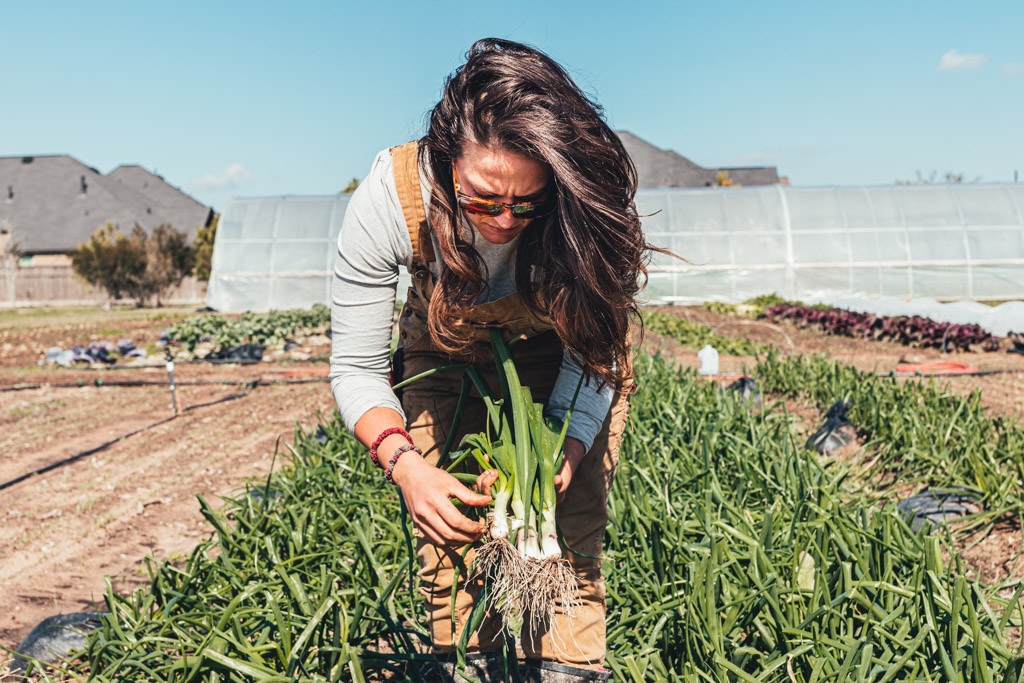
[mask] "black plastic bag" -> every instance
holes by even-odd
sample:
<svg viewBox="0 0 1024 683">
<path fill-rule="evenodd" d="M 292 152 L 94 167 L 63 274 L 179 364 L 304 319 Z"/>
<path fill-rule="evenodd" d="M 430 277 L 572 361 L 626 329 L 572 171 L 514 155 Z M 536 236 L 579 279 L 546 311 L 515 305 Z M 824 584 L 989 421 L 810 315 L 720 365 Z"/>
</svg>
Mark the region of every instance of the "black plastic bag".
<svg viewBox="0 0 1024 683">
<path fill-rule="evenodd" d="M 57 663 L 62 661 L 74 650 L 81 649 L 86 644 L 86 634 L 100 626 L 103 613 L 93 612 L 79 612 L 48 617 L 35 626 L 17 647 L 11 666 L 11 673 L 17 675 L 26 673 L 32 663 L 29 658 L 49 663 Z M 38 668 L 33 671 L 38 673 Z"/>
<path fill-rule="evenodd" d="M 949 521 L 965 515 L 981 512 L 982 508 L 977 496 L 967 489 L 926 489 L 925 491 L 899 502 L 896 507 L 904 516 L 915 532 L 926 526 L 930 527 L 930 533 L 936 528 Z"/>
<path fill-rule="evenodd" d="M 762 404 L 763 396 L 755 380 L 750 377 L 745 376 L 738 379 L 726 387 L 726 390 L 735 392 L 741 395 L 743 399 L 749 401 L 755 406 L 759 406 Z"/>
<path fill-rule="evenodd" d="M 252 343 L 248 343 L 231 347 L 212 352 L 203 359 L 208 360 L 227 362 L 236 362 L 247 363 L 258 362 L 262 360 L 264 349 L 263 345 Z"/>
<path fill-rule="evenodd" d="M 856 429 L 847 416 L 847 412 L 853 404 L 841 399 L 834 403 L 825 416 L 825 423 L 807 440 L 806 447 L 822 454 L 830 454 L 847 448 L 851 443 L 855 444 L 857 436 Z"/>
</svg>

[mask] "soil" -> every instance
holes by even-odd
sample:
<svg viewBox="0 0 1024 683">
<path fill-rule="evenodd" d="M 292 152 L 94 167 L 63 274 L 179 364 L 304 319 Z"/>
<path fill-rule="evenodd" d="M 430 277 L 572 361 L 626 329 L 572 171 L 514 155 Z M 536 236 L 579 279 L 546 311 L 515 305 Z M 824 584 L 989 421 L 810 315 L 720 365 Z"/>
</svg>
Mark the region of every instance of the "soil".
<svg viewBox="0 0 1024 683">
<path fill-rule="evenodd" d="M 297 428 L 308 432 L 336 409 L 327 381 L 327 363 L 283 361 L 250 365 L 175 364 L 181 407 L 198 406 L 175 417 L 165 366 L 129 369 L 87 368 L 52 369 L 35 365 L 50 345 L 86 345 L 93 336 L 114 342 L 127 336 L 140 346 L 155 342 L 171 320 L 159 320 L 80 321 L 7 328 L 0 337 L 0 483 L 142 429 L 94 454 L 0 490 L 0 645 L 12 648 L 43 618 L 60 613 L 105 609 L 103 598 L 108 576 L 114 591 L 125 593 L 148 582 L 144 559 L 182 560 L 212 529 L 200 513 L 199 494 L 216 508 L 222 497 L 268 475 L 278 438 L 287 444 Z M 272 384 L 249 389 L 242 398 L 213 403 L 241 393 L 247 383 L 259 378 Z M 305 347 L 298 355 L 325 356 L 328 348 Z M 139 380 L 161 383 L 153 386 L 115 386 Z M 12 391 L 2 390 L 27 385 L 38 387 Z M 99 333 L 116 326 L 116 335 Z M 286 460 L 281 453 L 274 468 Z"/>
</svg>

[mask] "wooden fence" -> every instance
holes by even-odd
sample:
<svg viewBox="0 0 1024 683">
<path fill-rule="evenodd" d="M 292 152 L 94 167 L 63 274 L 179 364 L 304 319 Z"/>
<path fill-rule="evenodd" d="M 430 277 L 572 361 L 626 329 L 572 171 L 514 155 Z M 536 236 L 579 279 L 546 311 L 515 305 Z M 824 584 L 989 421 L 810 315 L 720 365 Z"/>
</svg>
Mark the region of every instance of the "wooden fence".
<svg viewBox="0 0 1024 683">
<path fill-rule="evenodd" d="M 71 265 L 26 267 L 9 270 L 0 270 L 0 307 L 32 307 L 100 305 L 109 300 L 106 293 L 85 283 L 74 275 Z M 160 299 L 163 304 L 197 304 L 205 301 L 207 283 L 190 276 Z"/>
</svg>

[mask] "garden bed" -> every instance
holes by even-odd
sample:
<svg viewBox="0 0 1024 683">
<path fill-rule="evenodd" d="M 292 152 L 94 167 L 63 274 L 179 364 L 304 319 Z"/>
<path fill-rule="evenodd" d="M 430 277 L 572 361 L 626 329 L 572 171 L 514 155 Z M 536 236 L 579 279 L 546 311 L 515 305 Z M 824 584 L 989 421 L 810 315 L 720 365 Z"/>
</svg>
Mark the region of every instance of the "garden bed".
<svg viewBox="0 0 1024 683">
<path fill-rule="evenodd" d="M 802 448 L 834 394 L 879 384 L 859 398 L 861 405 L 890 405 L 872 390 L 948 404 L 947 424 L 976 425 L 976 438 L 955 431 L 941 447 L 952 453 L 973 438 L 997 445 L 984 420 L 1020 412 L 1010 384 L 1002 404 L 986 382 L 1007 381 L 1020 375 L 956 378 L 954 391 L 901 390 L 906 380 L 877 380 L 809 365 L 807 378 L 835 375 L 834 386 L 784 382 L 800 369 L 793 357 L 757 368 L 755 356 L 721 356 L 722 374 L 751 372 L 765 383 L 764 407 L 755 410 L 685 371 L 696 364 L 696 351 L 650 334 L 644 346 L 682 360 L 683 369 L 640 360 L 641 379 L 611 504 L 613 522 L 605 551 L 609 598 L 609 661 L 619 681 L 678 675 L 692 665 L 703 672 L 772 671 L 765 680 L 811 680 L 815 674 L 864 671 L 878 678 L 891 669 L 898 681 L 918 662 L 919 675 L 955 668 L 1004 667 L 1017 640 L 1016 622 L 998 623 L 1014 585 L 998 585 L 1019 575 L 1020 529 L 1010 511 L 1018 502 L 1021 487 L 999 488 L 1016 476 L 970 456 L 913 463 L 881 422 L 859 414 L 862 450 L 851 459 L 833 463 Z M 12 621 L 0 627 L 0 642 L 12 647 L 42 616 L 103 606 L 103 574 L 111 574 L 119 596 L 140 588 L 137 597 L 110 599 L 134 634 L 151 627 L 133 616 L 153 598 L 152 585 L 193 591 L 213 622 L 226 619 L 222 655 L 234 663 L 275 671 L 338 672 L 349 681 L 361 667 L 371 678 L 405 666 L 399 655 L 422 653 L 423 646 L 394 490 L 385 486 L 338 422 L 326 383 L 260 386 L 244 398 L 209 406 L 10 490 L 0 503 L 6 526 L 0 544 L 0 603 Z M 171 413 L 167 388 L 91 387 L 0 392 L 0 413 L 15 459 L 0 461 L 5 473 L 66 453 L 54 441 L 76 450 Z M 987 499 L 1000 514 L 977 526 L 984 536 L 924 539 L 908 531 L 890 499 L 930 483 L 962 484 L 971 477 L 993 483 Z M 717 332 L 805 353 L 818 351 L 864 370 L 891 369 L 909 350 L 782 327 L 793 347 L 774 329 L 732 324 L 739 320 L 700 309 L 668 309 L 718 327 Z M 179 365 L 179 380 L 228 378 L 234 384 L 183 386 L 183 403 L 192 405 L 230 396 L 245 379 L 325 374 L 324 364 L 248 366 Z M 275 440 L 295 444 L 290 467 L 274 477 L 273 508 L 257 509 L 244 493 L 218 512 L 219 497 L 269 474 Z M 31 378 L 89 378 L 99 373 L 82 370 L 39 371 L 22 368 L 0 371 L 0 386 Z M 236 636 L 262 619 L 291 635 L 287 645 L 256 629 L 248 646 Z M 242 598 L 237 618 L 223 612 L 250 580 L 265 588 L 251 606 Z M 216 590 L 216 582 L 232 581 L 224 555 L 247 571 L 237 590 Z M 327 444 L 306 438 L 321 408 Z M 880 474 L 857 471 L 883 450 L 888 459 Z M 159 580 L 151 585 L 141 560 L 154 553 Z M 828 603 L 835 617 L 817 617 L 817 635 L 804 621 Z M 223 656 L 190 661 L 228 673 Z M 885 614 L 908 624 L 906 633 L 868 607 L 876 600 Z M 275 596 L 282 615 L 249 610 L 268 609 L 264 593 Z M 102 376 L 158 376 L 161 371 L 132 370 Z M 932 350 L 912 350 L 919 361 L 943 358 Z M 976 406 L 967 395 L 968 383 L 983 387 Z M 272 542 L 253 545 L 251 524 Z M 896 423 L 922 412 L 891 410 Z M 325 575 L 315 555 L 334 556 Z M 204 517 L 196 493 L 212 503 Z M 275 566 L 302 585 L 302 596 Z M 982 661 L 971 643 L 986 642 Z M 332 642 L 344 622 L 345 642 Z M 800 508 L 800 501 L 814 501 L 819 510 Z M 982 354 L 961 354 L 980 366 Z M 916 649 L 901 665 L 896 654 Z M 202 651 L 202 637 L 188 649 Z"/>
</svg>

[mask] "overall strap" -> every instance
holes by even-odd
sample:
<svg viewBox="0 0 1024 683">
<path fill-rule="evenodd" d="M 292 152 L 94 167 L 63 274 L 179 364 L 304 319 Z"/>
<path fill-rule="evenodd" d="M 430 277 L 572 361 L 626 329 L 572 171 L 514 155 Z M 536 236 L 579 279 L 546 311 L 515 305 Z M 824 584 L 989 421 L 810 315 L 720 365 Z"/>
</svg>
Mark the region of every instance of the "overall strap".
<svg viewBox="0 0 1024 683">
<path fill-rule="evenodd" d="M 391 149 L 397 194 L 403 213 L 413 250 L 411 273 L 417 280 L 425 280 L 429 278 L 428 263 L 434 260 L 433 245 L 430 236 L 421 188 L 418 164 L 417 142 L 413 141 Z"/>
</svg>

